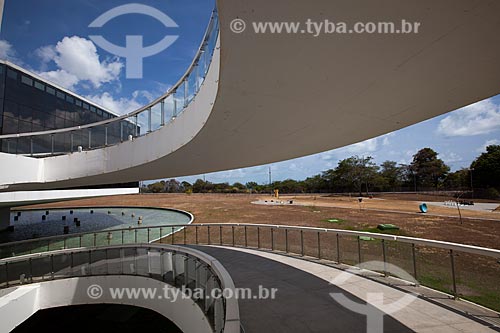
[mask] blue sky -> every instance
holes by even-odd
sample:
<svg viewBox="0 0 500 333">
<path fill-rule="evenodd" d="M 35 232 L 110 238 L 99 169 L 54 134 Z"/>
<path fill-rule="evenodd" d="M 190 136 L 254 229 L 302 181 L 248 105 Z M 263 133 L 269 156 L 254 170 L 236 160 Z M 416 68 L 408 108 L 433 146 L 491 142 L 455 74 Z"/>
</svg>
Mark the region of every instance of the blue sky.
<svg viewBox="0 0 500 333">
<path fill-rule="evenodd" d="M 130 112 L 163 93 L 180 78 L 190 63 L 200 43 L 214 5 L 214 0 L 193 0 L 133 1 L 155 7 L 177 22 L 178 28 L 167 28 L 153 18 L 143 15 L 125 15 L 108 22 L 103 28 L 88 28 L 89 24 L 107 10 L 130 2 L 121 0 L 43 0 L 6 0 L 0 40 L 0 58 L 9 60 L 96 102 L 118 113 Z M 442 159 L 454 170 L 469 166 L 473 159 L 481 153 L 487 144 L 500 144 L 500 95 L 452 112 L 389 134 L 335 150 L 270 165 L 274 180 L 282 180 L 287 178 L 302 179 L 335 167 L 339 160 L 355 155 L 373 156 L 377 164 L 389 159 L 401 163 L 409 163 L 414 153 L 420 148 L 430 147 L 437 151 Z M 125 59 L 117 57 L 98 47 L 90 40 L 89 35 L 100 34 L 114 44 L 125 46 L 125 35 L 144 35 L 144 45 L 154 44 L 167 35 L 180 36 L 173 45 L 157 55 L 144 59 L 144 78 L 140 80 L 125 78 Z M 245 182 L 253 180 L 262 183 L 267 182 L 269 165 L 215 173 L 204 175 L 207 180 L 215 182 Z M 192 182 L 203 175 L 178 178 Z"/>
</svg>

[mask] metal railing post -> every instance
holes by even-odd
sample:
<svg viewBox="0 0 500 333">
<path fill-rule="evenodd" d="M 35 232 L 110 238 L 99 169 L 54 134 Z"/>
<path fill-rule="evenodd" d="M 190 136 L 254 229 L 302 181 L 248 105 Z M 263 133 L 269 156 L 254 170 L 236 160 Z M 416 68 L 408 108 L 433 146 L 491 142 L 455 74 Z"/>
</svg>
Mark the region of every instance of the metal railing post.
<svg viewBox="0 0 500 333">
<path fill-rule="evenodd" d="M 174 239 L 175 235 L 174 237 L 175 234 L 174 231 L 174 227 L 172 227 L 171 232 L 171 244 L 174 244 L 175 243 Z"/>
<path fill-rule="evenodd" d="M 198 237 L 198 226 L 196 226 L 195 229 L 195 243 L 198 244 L 199 244 Z"/>
<path fill-rule="evenodd" d="M 149 134 L 152 130 L 152 111 L 151 107 L 149 108 L 148 109 L 148 132 Z"/>
<path fill-rule="evenodd" d="M 211 243 L 210 238 L 210 227 L 208 224 L 207 229 L 207 237 L 208 245 L 212 244 Z"/>
<path fill-rule="evenodd" d="M 453 293 L 454 299 L 457 299 L 458 297 L 456 281 L 455 260 L 454 262 L 454 253 L 452 249 L 450 249 L 449 255 L 450 253 L 451 267 L 452 273 L 453 289 Z"/>
<path fill-rule="evenodd" d="M 300 230 L 301 247 L 301 256 L 304 256 L 304 247 L 303 234 L 303 230 Z"/>
<path fill-rule="evenodd" d="M 176 91 L 174 91 L 172 97 L 173 95 L 173 111 L 172 118 L 174 118 L 174 120 L 177 116 L 177 99 L 175 97 Z"/>
<path fill-rule="evenodd" d="M 30 154 L 32 157 L 34 152 L 33 141 L 33 137 L 30 137 Z"/>
<path fill-rule="evenodd" d="M 125 141 L 123 139 L 123 131 L 124 133 L 123 126 L 123 121 L 121 121 L 120 124 L 120 142 L 121 142 Z"/>
<path fill-rule="evenodd" d="M 54 135 L 55 134 L 51 134 L 51 155 L 54 155 L 55 151 Z M 71 149 L 71 152 L 73 152 L 73 149 Z"/>
<path fill-rule="evenodd" d="M 160 227 L 160 244 L 163 243 L 163 237 L 162 233 L 163 229 L 164 228 Z"/>
<path fill-rule="evenodd" d="M 150 240 L 150 229 L 148 226 L 147 231 L 147 241 L 149 244 Z"/>
<path fill-rule="evenodd" d="M 134 137 L 137 137 L 138 135 L 138 117 L 137 113 L 134 117 L 135 124 L 134 129 Z"/>
<path fill-rule="evenodd" d="M 91 149 L 92 147 L 92 130 L 90 127 L 88 130 L 88 148 Z M 83 146 L 83 143 L 82 144 Z"/>
<path fill-rule="evenodd" d="M 105 126 L 105 135 L 104 146 L 108 146 L 108 126 Z"/>
<path fill-rule="evenodd" d="M 235 247 L 235 228 L 234 226 L 230 227 L 232 228 L 232 246 Z"/>
<path fill-rule="evenodd" d="M 186 245 L 187 243 L 187 238 L 186 231 L 187 227 L 184 227 L 183 230 L 183 239 L 184 237 L 183 242 L 183 244 Z"/>
<path fill-rule="evenodd" d="M 288 250 L 288 230 L 286 227 L 285 232 L 285 251 L 286 253 L 290 252 Z"/>
<path fill-rule="evenodd" d="M 222 232 L 222 227 L 220 224 L 219 229 L 219 235 L 220 245 L 223 245 Z"/>
<path fill-rule="evenodd" d="M 387 263 L 386 250 L 385 241 L 386 240 L 382 239 L 382 252 L 383 256 L 384 270 L 384 276 L 387 277 Z"/>
<path fill-rule="evenodd" d="M 246 224 L 244 228 L 244 232 L 245 248 L 249 247 L 248 246 L 247 237 L 247 228 Z"/>
<path fill-rule="evenodd" d="M 318 230 L 317 235 L 317 241 L 318 255 L 318 259 L 321 259 L 321 246 L 320 233 Z"/>
<path fill-rule="evenodd" d="M 161 121 L 160 126 L 162 126 L 162 128 L 165 124 L 165 100 L 166 99 L 162 100 L 160 104 L 161 110 Z"/>
<path fill-rule="evenodd" d="M 414 278 L 418 285 L 417 271 L 416 254 L 416 247 L 414 243 L 412 243 L 412 250 L 413 268 Z"/>
<path fill-rule="evenodd" d="M 184 108 L 186 108 L 188 104 L 188 88 L 189 90 L 188 82 L 188 78 L 187 76 L 184 82 Z"/>
<path fill-rule="evenodd" d="M 358 264 L 361 264 L 362 263 L 361 246 L 361 240 L 359 236 L 357 238 L 358 255 Z"/>
<path fill-rule="evenodd" d="M 260 227 L 257 227 L 257 247 L 259 250 L 261 246 L 260 245 Z"/>
<path fill-rule="evenodd" d="M 340 253 L 340 237 L 338 233 L 336 234 L 337 255 L 337 263 L 339 264 L 341 263 L 340 258 L 341 258 Z"/>
<path fill-rule="evenodd" d="M 274 251 L 274 228 L 272 227 L 270 228 L 271 236 L 271 250 Z"/>
</svg>

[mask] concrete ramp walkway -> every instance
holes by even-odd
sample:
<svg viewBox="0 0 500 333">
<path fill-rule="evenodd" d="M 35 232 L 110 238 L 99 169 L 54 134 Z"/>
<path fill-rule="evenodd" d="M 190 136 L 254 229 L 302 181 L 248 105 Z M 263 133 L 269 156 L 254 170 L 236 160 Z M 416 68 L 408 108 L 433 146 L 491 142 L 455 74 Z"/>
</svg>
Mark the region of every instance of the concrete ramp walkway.
<svg viewBox="0 0 500 333">
<path fill-rule="evenodd" d="M 252 288 L 252 296 L 258 295 L 259 287 L 278 289 L 275 299 L 239 299 L 241 321 L 246 333 L 259 332 L 367 332 L 367 316 L 349 310 L 331 297 L 329 293 L 341 293 L 352 301 L 365 305 L 370 293 L 383 294 L 384 304 L 395 302 L 409 295 L 403 291 L 345 271 L 318 263 L 297 258 L 262 251 L 214 246 L 194 246 L 219 260 L 231 275 L 237 288 Z M 383 332 L 496 332 L 489 327 L 451 310 L 420 298 L 414 298 L 410 303 L 390 315 L 383 315 Z M 376 304 L 368 306 L 372 313 L 382 315 L 384 307 Z M 339 275 L 344 282 L 339 283 Z M 370 329 L 368 332 L 379 332 Z"/>
</svg>

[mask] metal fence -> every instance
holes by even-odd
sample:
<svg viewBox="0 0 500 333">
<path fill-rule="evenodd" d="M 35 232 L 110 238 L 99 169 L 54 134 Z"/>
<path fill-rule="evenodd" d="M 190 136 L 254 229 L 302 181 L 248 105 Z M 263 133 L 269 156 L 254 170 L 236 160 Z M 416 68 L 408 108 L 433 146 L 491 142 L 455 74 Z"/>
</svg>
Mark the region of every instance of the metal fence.
<svg viewBox="0 0 500 333">
<path fill-rule="evenodd" d="M 332 261 L 341 264 L 354 265 L 375 260 L 396 265 L 412 275 L 418 283 L 450 294 L 456 298 L 465 298 L 495 310 L 500 310 L 500 250 L 425 239 L 355 231 L 279 225 L 243 224 L 193 224 L 180 226 L 172 225 L 164 226 L 131 228 L 85 234 L 76 234 L 24 241 L 0 245 L 0 257 L 4 257 L 61 249 L 104 245 L 129 244 L 154 241 L 166 244 L 193 244 L 220 245 L 260 249 Z M 386 271 L 381 273 L 390 274 Z"/>
</svg>

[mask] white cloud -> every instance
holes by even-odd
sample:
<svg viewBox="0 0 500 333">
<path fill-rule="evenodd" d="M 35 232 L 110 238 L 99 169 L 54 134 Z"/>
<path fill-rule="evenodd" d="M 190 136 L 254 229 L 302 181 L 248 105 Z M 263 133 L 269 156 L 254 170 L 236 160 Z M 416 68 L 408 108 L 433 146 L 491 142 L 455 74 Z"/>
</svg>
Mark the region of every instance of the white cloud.
<svg viewBox="0 0 500 333">
<path fill-rule="evenodd" d="M 343 148 L 346 152 L 358 154 L 372 152 L 376 151 L 378 147 L 378 138 L 372 138 Z"/>
<path fill-rule="evenodd" d="M 441 158 L 445 163 L 450 164 L 457 162 L 459 162 L 463 160 L 463 158 L 459 155 L 453 152 L 444 152 L 446 153 L 439 154 L 439 158 Z"/>
<path fill-rule="evenodd" d="M 5 60 L 11 61 L 16 60 L 16 53 L 12 45 L 8 41 L 4 40 L 0 40 L 0 59 Z"/>
<path fill-rule="evenodd" d="M 81 81 L 87 81 L 91 83 L 94 88 L 99 88 L 102 84 L 111 82 L 117 80 L 124 65 L 119 60 L 115 59 L 101 61 L 96 48 L 92 41 L 76 36 L 72 37 L 65 37 L 54 46 L 45 46 L 40 48 L 35 52 L 42 61 L 42 71 L 51 60 L 57 65 L 58 69 L 54 71 L 38 73 L 43 77 L 50 78 L 60 84 L 70 89 Z"/>
<path fill-rule="evenodd" d="M 437 131 L 440 134 L 451 137 L 454 136 L 470 136 L 489 133 L 496 130 L 500 129 L 500 106 L 492 102 L 491 98 L 465 107 L 453 112 L 449 115 L 440 121 Z"/>
<path fill-rule="evenodd" d="M 126 114 L 135 110 L 139 108 L 144 105 L 137 100 L 138 96 L 137 94 L 133 94 L 133 97 L 129 99 L 125 98 L 114 99 L 107 91 L 99 95 L 94 95 L 86 96 L 86 98 L 116 113 L 121 115 Z"/>
<path fill-rule="evenodd" d="M 475 150 L 480 153 L 486 152 L 486 148 L 491 145 L 500 145 L 500 140 L 494 139 L 490 140 L 487 140 L 482 146 Z"/>
<path fill-rule="evenodd" d="M 39 73 L 40 76 L 48 80 L 68 89 L 74 89 L 74 87 L 79 81 L 78 77 L 67 72 L 63 70 L 58 70 L 54 71 L 51 71 Z"/>
</svg>

